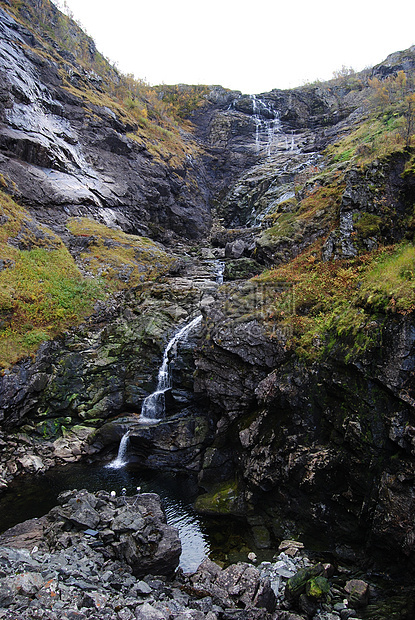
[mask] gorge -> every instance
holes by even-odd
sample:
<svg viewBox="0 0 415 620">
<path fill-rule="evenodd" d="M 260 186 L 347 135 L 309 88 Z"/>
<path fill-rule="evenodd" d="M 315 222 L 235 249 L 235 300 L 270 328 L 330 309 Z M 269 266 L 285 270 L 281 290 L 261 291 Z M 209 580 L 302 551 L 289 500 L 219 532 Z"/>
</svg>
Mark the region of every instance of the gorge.
<svg viewBox="0 0 415 620">
<path fill-rule="evenodd" d="M 16 479 L 42 476 L 54 468 L 82 461 L 86 467 L 111 463 L 123 437 L 128 439 L 128 463 L 131 468 L 188 478 L 195 511 L 207 519 L 235 519 L 248 531 L 246 551 L 273 555 L 285 539 L 297 539 L 363 571 L 401 576 L 400 586 L 413 579 L 415 535 L 415 380 L 415 246 L 415 47 L 393 54 L 371 69 L 290 90 L 248 95 L 218 86 L 163 85 L 155 88 L 118 73 L 99 53 L 90 37 L 46 0 L 0 0 L 0 492 L 7 498 Z M 371 616 L 410 618 L 413 608 L 400 614 Z M 305 619 L 318 613 L 296 610 Z M 90 502 L 112 502 L 106 495 Z"/>
</svg>

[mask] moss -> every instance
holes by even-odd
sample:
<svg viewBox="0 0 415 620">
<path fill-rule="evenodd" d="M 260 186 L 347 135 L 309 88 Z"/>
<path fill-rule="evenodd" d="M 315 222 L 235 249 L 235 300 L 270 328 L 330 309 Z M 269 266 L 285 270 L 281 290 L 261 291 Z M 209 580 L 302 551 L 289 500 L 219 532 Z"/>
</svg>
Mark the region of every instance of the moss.
<svg viewBox="0 0 415 620">
<path fill-rule="evenodd" d="M 227 261 L 225 265 L 224 275 L 225 279 L 229 280 L 244 279 L 249 278 L 260 273 L 263 268 L 259 263 L 252 259 L 246 258 L 242 258 L 235 260 Z"/>
<path fill-rule="evenodd" d="M 112 290 L 119 290 L 129 287 L 136 286 L 146 281 L 154 280 L 165 274 L 176 260 L 174 256 L 169 255 L 159 246 L 148 238 L 127 234 L 117 229 L 111 229 L 93 220 L 86 218 L 71 218 L 67 224 L 67 228 L 73 235 L 88 238 L 87 250 L 83 252 L 80 257 L 85 268 L 106 281 Z"/>
<path fill-rule="evenodd" d="M 320 563 L 309 568 L 301 569 L 292 577 L 287 581 L 285 593 L 289 599 L 297 599 L 301 594 L 305 592 L 308 582 L 320 576 L 325 573 L 324 566 Z"/>
<path fill-rule="evenodd" d="M 316 576 L 308 581 L 306 585 L 306 595 L 314 599 L 318 600 L 323 598 L 329 593 L 330 589 L 330 584 L 328 580 L 324 577 L 320 576 Z"/>
<path fill-rule="evenodd" d="M 415 177 L 415 154 L 412 154 L 409 160 L 406 164 L 403 172 L 401 176 L 405 179 L 413 177 Z"/>
<path fill-rule="evenodd" d="M 85 277 L 81 274 L 72 257 L 60 239 L 49 229 L 36 223 L 26 210 L 0 191 L 0 217 L 3 223 L 0 229 L 0 247 L 3 268 L 0 272 L 0 366 L 8 366 L 24 356 L 33 353 L 41 342 L 55 336 L 70 326 L 78 323 L 92 311 L 94 302 L 105 294 L 105 289 L 100 280 Z"/>
<path fill-rule="evenodd" d="M 364 239 L 378 235 L 380 232 L 380 226 L 382 222 L 382 218 L 374 214 L 363 212 L 364 213 L 355 214 L 354 218 L 354 227 L 359 236 Z"/>
<path fill-rule="evenodd" d="M 218 514 L 223 515 L 234 514 L 238 512 L 237 508 L 238 498 L 238 487 L 236 481 L 232 480 L 216 486 L 209 492 L 198 497 L 195 503 L 195 508 L 198 512 L 206 514 Z"/>
<path fill-rule="evenodd" d="M 296 225 L 296 214 L 288 212 L 290 213 L 279 213 L 273 217 L 274 225 L 266 230 L 262 235 L 262 240 L 269 239 L 273 240 L 277 238 L 286 237 L 290 237 L 295 231 L 299 229 L 299 224 Z"/>
</svg>

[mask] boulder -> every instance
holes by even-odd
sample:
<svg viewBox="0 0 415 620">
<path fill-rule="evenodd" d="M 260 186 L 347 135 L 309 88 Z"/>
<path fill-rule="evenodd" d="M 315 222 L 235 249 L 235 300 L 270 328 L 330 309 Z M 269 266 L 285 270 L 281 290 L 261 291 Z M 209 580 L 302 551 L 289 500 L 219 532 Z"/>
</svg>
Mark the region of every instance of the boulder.
<svg viewBox="0 0 415 620">
<path fill-rule="evenodd" d="M 285 590 L 285 594 L 288 600 L 298 599 L 308 589 L 310 589 L 310 584 L 316 577 L 325 575 L 325 571 L 324 567 L 320 562 L 312 567 L 299 570 L 295 575 L 288 580 Z"/>
<path fill-rule="evenodd" d="M 20 465 L 25 472 L 30 473 L 34 473 L 43 472 L 45 469 L 44 465 L 40 457 L 32 454 L 28 454 L 21 457 L 20 456 L 17 460 Z"/>
<path fill-rule="evenodd" d="M 208 594 L 225 606 L 232 608 L 250 609 L 255 608 L 263 608 L 270 612 L 274 610 L 276 603 L 276 597 L 271 587 L 269 579 L 263 578 L 259 570 L 250 564 L 241 562 L 222 569 L 215 563 L 208 559 L 205 559 L 191 579 L 194 590 L 202 595 Z"/>
<path fill-rule="evenodd" d="M 365 581 L 357 579 L 352 579 L 345 584 L 345 590 L 348 596 L 348 600 L 349 604 L 352 608 L 357 609 L 364 607 L 368 604 L 369 598 L 369 585 Z"/>
<path fill-rule="evenodd" d="M 94 535 L 98 545 L 105 547 L 105 553 L 130 566 L 135 576 L 143 576 L 148 574 L 171 575 L 177 569 L 181 552 L 181 545 L 177 530 L 166 523 L 166 517 L 161 505 L 159 495 L 147 493 L 131 497 L 112 497 L 106 490 L 93 494 L 84 490 L 63 492 L 58 498 L 61 504 L 50 511 L 46 517 L 47 521 L 45 535 L 50 549 L 62 549 L 82 538 L 87 534 Z"/>
<path fill-rule="evenodd" d="M 238 259 L 242 257 L 246 249 L 246 246 L 244 241 L 240 239 L 236 239 L 235 241 L 226 244 L 225 249 L 225 257 L 234 259 Z"/>
<path fill-rule="evenodd" d="M 28 549 L 32 550 L 36 546 L 41 545 L 43 540 L 43 530 L 47 522 L 44 516 L 38 519 L 39 518 L 30 519 L 11 528 L 10 528 L 0 535 L 0 546 L 11 546 L 14 548 Z"/>
</svg>

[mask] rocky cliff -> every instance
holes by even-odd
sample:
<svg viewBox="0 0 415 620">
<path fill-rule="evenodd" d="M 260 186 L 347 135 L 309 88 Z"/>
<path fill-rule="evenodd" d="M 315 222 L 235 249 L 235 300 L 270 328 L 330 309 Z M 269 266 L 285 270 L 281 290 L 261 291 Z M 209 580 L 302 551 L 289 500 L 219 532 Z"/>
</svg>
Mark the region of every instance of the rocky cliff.
<svg viewBox="0 0 415 620">
<path fill-rule="evenodd" d="M 106 224 L 121 225 L 124 230 L 135 233 L 150 232 L 176 231 L 193 239 L 205 234 L 211 224 L 205 186 L 200 180 L 204 173 L 192 156 L 193 142 L 177 130 L 172 139 L 177 141 L 176 162 L 168 163 L 175 155 L 151 151 L 152 143 L 167 141 L 170 129 L 157 125 L 160 134 L 145 140 L 139 126 L 146 120 L 146 103 L 142 101 L 144 119 L 133 117 L 134 102 L 130 102 L 117 73 L 98 53 L 92 41 L 82 34 L 73 22 L 65 21 L 61 26 L 67 41 L 44 35 L 48 27 L 58 27 L 63 17 L 51 3 L 28 2 L 24 5 L 4 3 L 1 12 L 1 131 L 2 171 L 7 187 L 24 204 L 29 204 L 39 220 L 62 233 L 68 216 L 91 216 Z M 37 22 L 38 27 L 28 30 L 24 24 L 30 25 Z M 73 40 L 79 44 L 78 54 Z"/>
<path fill-rule="evenodd" d="M 370 542 L 371 552 L 410 560 L 415 538 L 413 466 L 414 404 L 414 291 L 415 176 L 413 142 L 414 48 L 394 55 L 370 71 L 345 75 L 330 82 L 250 96 L 217 87 L 164 86 L 154 90 L 117 74 L 80 30 L 46 1 L 1 2 L 0 170 L 2 243 L 0 313 L 3 373 L 0 379 L 0 420 L 5 450 L 1 474 L 3 488 L 20 471 L 37 471 L 113 447 L 129 427 L 133 459 L 148 467 L 198 471 L 201 494 L 196 505 L 201 512 L 247 515 L 263 544 L 271 546 L 288 534 L 325 529 L 328 544 L 350 555 L 352 547 Z M 203 314 L 202 328 L 182 350 L 174 367 L 167 419 L 147 427 L 138 420 L 143 398 L 152 392 L 163 350 L 174 331 L 199 312 Z"/>
</svg>

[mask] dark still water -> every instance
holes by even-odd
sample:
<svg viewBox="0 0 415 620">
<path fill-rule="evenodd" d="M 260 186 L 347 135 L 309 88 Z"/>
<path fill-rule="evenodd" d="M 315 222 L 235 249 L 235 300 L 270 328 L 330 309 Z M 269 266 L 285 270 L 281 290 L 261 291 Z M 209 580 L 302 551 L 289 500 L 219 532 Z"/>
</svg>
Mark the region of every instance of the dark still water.
<svg viewBox="0 0 415 620">
<path fill-rule="evenodd" d="M 42 516 L 54 506 L 59 493 L 68 489 L 86 489 L 90 491 L 106 490 L 121 495 L 125 488 L 127 496 L 137 494 L 137 487 L 141 487 L 141 492 L 153 492 L 160 495 L 166 514 L 168 523 L 178 528 L 183 548 L 180 564 L 185 572 L 194 571 L 203 559 L 211 550 L 208 533 L 209 525 L 192 509 L 192 503 L 195 497 L 195 489 L 189 477 L 140 470 L 132 465 L 128 465 L 120 469 L 112 469 L 99 464 L 84 464 L 78 463 L 51 470 L 42 476 L 15 482 L 5 494 L 0 497 L 0 532 L 27 519 Z"/>
</svg>

